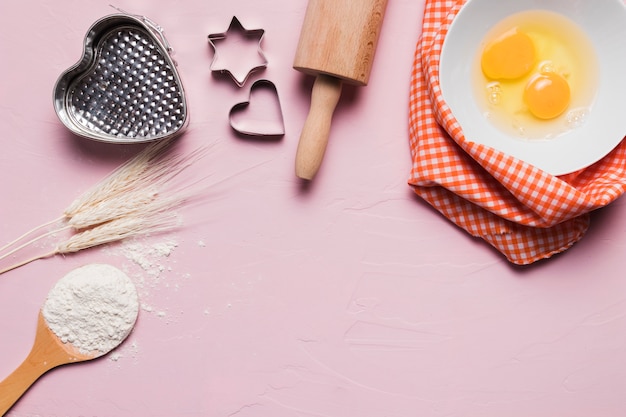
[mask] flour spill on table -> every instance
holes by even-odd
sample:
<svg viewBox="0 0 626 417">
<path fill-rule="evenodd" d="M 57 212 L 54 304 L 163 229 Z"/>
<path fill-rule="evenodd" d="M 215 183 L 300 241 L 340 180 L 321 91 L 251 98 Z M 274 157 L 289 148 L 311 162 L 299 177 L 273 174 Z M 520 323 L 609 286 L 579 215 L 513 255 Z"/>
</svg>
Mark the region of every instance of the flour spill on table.
<svg viewBox="0 0 626 417">
<path fill-rule="evenodd" d="M 181 270 L 182 266 L 178 265 L 174 255 L 179 246 L 178 239 L 171 234 L 160 238 L 151 237 L 134 239 L 130 239 L 119 244 L 105 249 L 108 253 L 125 258 L 128 262 L 121 267 L 131 276 L 139 290 L 141 301 L 140 307 L 142 311 L 160 319 L 169 324 L 176 320 L 177 314 L 171 314 L 171 307 L 164 304 L 164 298 L 170 298 L 156 295 L 167 291 L 177 292 L 191 279 L 191 274 L 185 270 Z"/>
<path fill-rule="evenodd" d="M 158 323 L 169 326 L 180 322 L 185 313 L 184 290 L 190 284 L 192 276 L 185 264 L 178 262 L 177 255 L 183 245 L 176 233 L 156 236 L 150 236 L 128 239 L 117 244 L 105 246 L 101 250 L 109 257 L 120 258 L 117 264 L 131 279 L 135 283 L 139 296 L 139 308 L 142 318 Z M 139 363 L 141 359 L 141 347 L 146 347 L 149 339 L 143 340 L 141 332 L 135 332 L 126 343 L 108 356 L 109 362 L 114 369 L 129 363 Z M 206 247 L 201 239 L 195 243 L 199 247 Z"/>
<path fill-rule="evenodd" d="M 123 360 L 130 358 L 134 361 L 138 361 L 138 356 L 140 351 L 138 342 L 129 340 L 128 343 L 124 344 L 110 354 L 108 356 L 109 362 L 119 364 Z"/>
</svg>

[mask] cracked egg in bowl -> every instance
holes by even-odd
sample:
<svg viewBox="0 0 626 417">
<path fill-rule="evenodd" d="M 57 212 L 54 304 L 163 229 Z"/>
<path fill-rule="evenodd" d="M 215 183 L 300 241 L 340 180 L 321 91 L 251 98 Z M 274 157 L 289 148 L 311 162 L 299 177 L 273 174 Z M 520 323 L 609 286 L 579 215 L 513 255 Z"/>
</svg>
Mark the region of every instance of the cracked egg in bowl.
<svg viewBox="0 0 626 417">
<path fill-rule="evenodd" d="M 502 2 L 490 0 L 467 0 L 451 23 L 443 45 L 440 64 L 440 83 L 442 95 L 462 129 L 466 140 L 486 145 L 523 160 L 555 175 L 567 174 L 589 166 L 609 153 L 626 136 L 626 115 L 622 101 L 626 93 L 626 7 L 622 0 L 561 0 Z"/>
</svg>

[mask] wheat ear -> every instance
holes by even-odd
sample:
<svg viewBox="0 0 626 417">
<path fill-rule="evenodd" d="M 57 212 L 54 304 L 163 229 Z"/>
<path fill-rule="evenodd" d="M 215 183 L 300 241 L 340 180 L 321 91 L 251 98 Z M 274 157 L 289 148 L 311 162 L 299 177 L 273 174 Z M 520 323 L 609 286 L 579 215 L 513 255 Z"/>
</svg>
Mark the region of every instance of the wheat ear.
<svg viewBox="0 0 626 417">
<path fill-rule="evenodd" d="M 146 177 L 146 173 L 154 165 L 154 161 L 162 155 L 169 144 L 169 141 L 161 141 L 148 146 L 134 157 L 109 174 L 105 179 L 89 189 L 67 207 L 61 217 L 38 226 L 32 229 L 0 248 L 0 253 L 14 246 L 26 238 L 41 230 L 54 224 L 62 222 L 110 197 L 129 191 Z M 1 256 L 1 260 L 21 249 L 54 233 L 54 231 L 39 236 Z M 61 231 L 67 227 L 61 227 L 56 231 Z"/>
<path fill-rule="evenodd" d="M 124 193 L 135 190 L 143 185 L 150 183 L 160 178 L 166 177 L 166 169 L 177 166 L 174 160 L 177 155 L 172 155 L 169 160 L 163 160 L 163 155 L 171 141 L 162 141 L 147 146 L 144 150 L 112 172 L 103 180 L 93 186 L 71 203 L 64 211 L 64 216 L 69 219 L 78 213 L 91 207 L 103 201 Z M 176 175 L 174 172 L 169 175 Z"/>
<path fill-rule="evenodd" d="M 182 222 L 174 210 L 184 204 L 191 196 L 190 192 L 183 190 L 169 197 L 147 199 L 145 204 L 133 206 L 134 210 L 124 215 L 73 234 L 65 241 L 57 245 L 54 250 L 43 253 L 0 270 L 0 275 L 37 260 L 51 257 L 60 254 L 68 254 L 94 247 L 122 240 L 132 236 L 136 236 L 164 232 L 179 226 Z M 152 196 L 152 191 L 148 190 L 147 193 Z"/>
<path fill-rule="evenodd" d="M 119 167 L 97 184 L 86 191 L 66 208 L 62 217 L 33 229 L 1 248 L 5 250 L 42 228 L 58 222 L 65 222 L 64 226 L 35 238 L 1 256 L 0 260 L 35 242 L 53 234 L 69 228 L 79 231 L 139 213 L 146 215 L 146 210 L 160 211 L 162 206 L 169 207 L 181 204 L 183 199 L 189 197 L 181 193 L 173 198 L 163 197 L 171 180 L 192 164 L 196 160 L 203 156 L 208 148 L 200 148 L 187 155 L 183 155 L 166 151 L 172 141 L 161 141 L 150 145 L 126 163 Z M 14 266 L 1 271 L 0 274 L 15 268 Z M 36 257 L 26 263 L 39 258 Z"/>
</svg>

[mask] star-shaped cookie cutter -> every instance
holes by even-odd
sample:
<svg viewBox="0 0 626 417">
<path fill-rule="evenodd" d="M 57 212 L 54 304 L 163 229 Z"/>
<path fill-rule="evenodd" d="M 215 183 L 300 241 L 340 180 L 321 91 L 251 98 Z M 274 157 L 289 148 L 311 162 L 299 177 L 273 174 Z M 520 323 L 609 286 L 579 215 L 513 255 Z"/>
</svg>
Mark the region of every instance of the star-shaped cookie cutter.
<svg viewBox="0 0 626 417">
<path fill-rule="evenodd" d="M 252 73 L 261 69 L 267 67 L 268 61 L 261 47 L 265 31 L 264 29 L 253 29 L 251 30 L 245 29 L 237 17 L 234 15 L 226 32 L 210 34 L 208 36 L 208 41 L 214 52 L 214 56 L 210 68 L 212 72 L 218 72 L 228 74 L 235 82 L 241 88 Z M 220 58 L 216 44 L 227 38 L 231 34 L 237 34 L 248 40 L 256 41 L 258 38 L 258 46 L 257 51 L 261 59 L 261 63 L 250 68 L 247 72 L 243 71 L 240 73 L 232 68 L 230 63 L 226 60 Z M 219 61 L 227 61 L 222 64 Z"/>
</svg>

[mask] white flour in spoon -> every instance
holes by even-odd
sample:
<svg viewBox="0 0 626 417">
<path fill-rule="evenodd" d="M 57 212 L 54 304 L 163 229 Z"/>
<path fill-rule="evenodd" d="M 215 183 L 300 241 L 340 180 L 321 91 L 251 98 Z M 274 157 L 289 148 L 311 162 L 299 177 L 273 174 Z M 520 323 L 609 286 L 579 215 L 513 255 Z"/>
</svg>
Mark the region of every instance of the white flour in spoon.
<svg viewBox="0 0 626 417">
<path fill-rule="evenodd" d="M 133 283 L 125 273 L 108 264 L 90 264 L 71 271 L 56 283 L 50 292 L 42 310 L 43 315 L 49 327 L 63 343 L 69 343 L 83 353 L 95 353 L 99 356 L 107 353 L 119 345 L 130 333 L 137 318 L 139 305 L 137 292 Z"/>
</svg>

